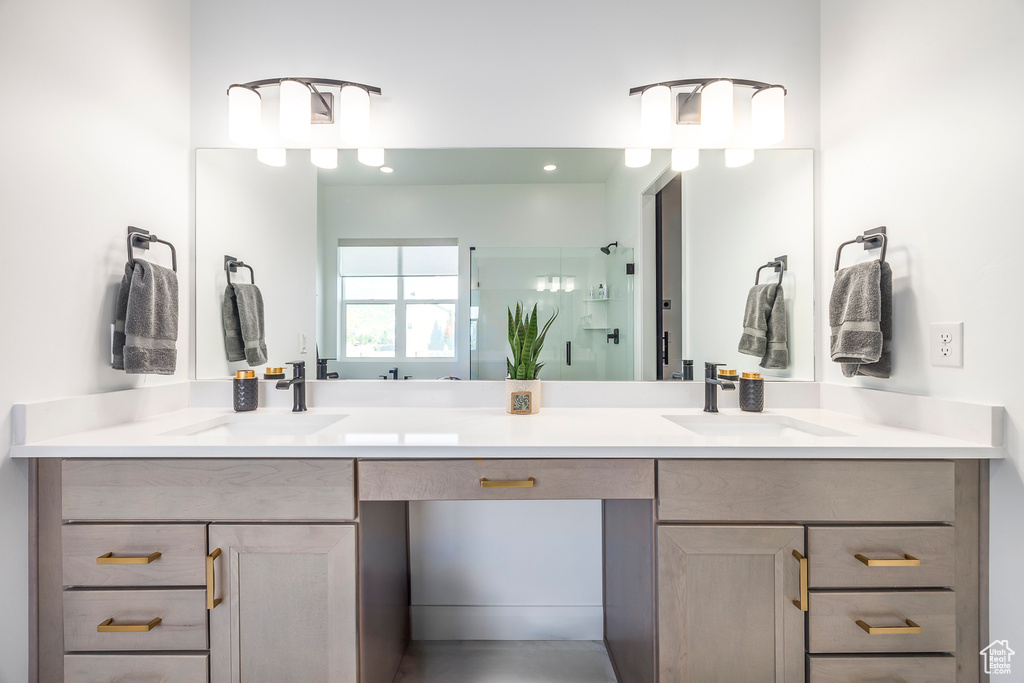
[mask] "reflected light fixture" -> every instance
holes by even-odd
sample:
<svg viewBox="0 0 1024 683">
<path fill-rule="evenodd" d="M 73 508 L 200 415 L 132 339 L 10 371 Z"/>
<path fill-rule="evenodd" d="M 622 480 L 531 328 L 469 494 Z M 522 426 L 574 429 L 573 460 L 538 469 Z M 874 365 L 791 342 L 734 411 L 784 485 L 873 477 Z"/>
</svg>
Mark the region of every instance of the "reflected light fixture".
<svg viewBox="0 0 1024 683">
<path fill-rule="evenodd" d="M 724 150 L 725 166 L 731 168 L 737 168 L 751 163 L 754 159 L 755 153 L 753 148 L 728 148 Z"/>
<path fill-rule="evenodd" d="M 394 172 L 394 168 L 387 166 L 381 166 L 379 169 L 381 173 L 389 174 Z"/>
<path fill-rule="evenodd" d="M 543 170 L 548 172 L 552 172 L 556 170 L 557 168 L 558 167 L 554 164 L 548 164 L 544 166 L 543 165 Z"/>
<path fill-rule="evenodd" d="M 625 148 L 625 165 L 629 168 L 638 168 L 646 166 L 651 162 L 652 154 L 651 148 Z"/>
<path fill-rule="evenodd" d="M 382 148 L 359 148 L 357 152 L 357 157 L 360 163 L 373 167 L 381 167 L 384 163 L 385 150 Z"/>
<path fill-rule="evenodd" d="M 728 147 L 734 151 L 726 154 L 735 163 L 726 165 L 740 166 L 753 160 L 753 147 L 775 145 L 783 140 L 785 132 L 785 98 L 788 90 L 782 85 L 744 79 L 699 78 L 660 82 L 631 88 L 628 95 L 640 95 L 640 139 L 653 148 L 672 140 L 672 124 L 695 127 L 700 146 Z M 750 101 L 750 128 L 737 130 L 735 104 L 738 88 L 753 89 Z M 695 168 L 699 160 L 697 149 L 674 148 L 672 168 L 677 171 Z M 626 166 L 633 168 L 644 165 L 637 149 L 626 149 Z M 752 147 L 739 149 L 734 146 L 737 139 Z M 677 90 L 676 97 L 672 98 L 671 93 Z"/>
<path fill-rule="evenodd" d="M 546 277 L 537 277 L 536 291 L 541 292 L 545 291 L 547 285 L 547 281 Z"/>
<path fill-rule="evenodd" d="M 310 148 L 310 158 L 312 163 L 319 168 L 330 170 L 338 168 L 338 148 Z"/>
<path fill-rule="evenodd" d="M 275 167 L 284 167 L 286 164 L 286 149 L 282 148 L 257 148 L 257 159 L 264 164 Z"/>
<path fill-rule="evenodd" d="M 286 140 L 301 145 L 309 145 L 313 137 L 313 125 L 338 123 L 340 140 L 354 146 L 366 144 L 370 131 L 370 94 L 382 94 L 379 87 L 337 79 L 288 77 L 252 81 L 228 87 L 228 138 L 240 145 L 259 148 L 263 131 L 262 102 L 261 89 L 275 87 L 279 88 L 279 135 Z M 314 155 L 311 150 L 311 158 L 327 159 L 331 141 L 324 145 L 321 140 L 320 154 Z"/>
</svg>

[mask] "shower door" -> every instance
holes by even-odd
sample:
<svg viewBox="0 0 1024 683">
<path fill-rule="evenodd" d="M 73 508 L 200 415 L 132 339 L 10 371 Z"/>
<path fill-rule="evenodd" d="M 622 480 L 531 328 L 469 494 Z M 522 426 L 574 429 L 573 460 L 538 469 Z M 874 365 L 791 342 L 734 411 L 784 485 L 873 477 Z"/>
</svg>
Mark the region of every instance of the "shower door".
<svg viewBox="0 0 1024 683">
<path fill-rule="evenodd" d="M 471 251 L 471 290 L 470 295 L 471 379 L 501 380 L 506 376 L 506 358 L 509 353 L 507 333 L 507 307 L 522 301 L 528 311 L 537 305 L 540 327 L 558 310 L 558 316 L 547 333 L 540 359 L 545 364 L 539 378 L 551 380 L 624 380 L 633 378 L 633 277 L 627 274 L 627 264 L 632 264 L 632 249 L 616 249 L 606 256 L 597 247 L 528 249 L 508 248 L 479 248 Z"/>
</svg>

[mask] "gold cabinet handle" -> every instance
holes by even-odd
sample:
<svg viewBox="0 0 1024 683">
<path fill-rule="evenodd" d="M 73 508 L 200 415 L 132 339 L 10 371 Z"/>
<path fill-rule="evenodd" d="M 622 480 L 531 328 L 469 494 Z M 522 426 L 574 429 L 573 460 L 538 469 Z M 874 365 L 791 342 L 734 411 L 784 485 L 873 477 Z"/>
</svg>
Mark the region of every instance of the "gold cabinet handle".
<svg viewBox="0 0 1024 683">
<path fill-rule="evenodd" d="M 530 477 L 525 480 L 489 480 L 485 478 L 480 479 L 481 488 L 505 488 L 534 487 L 535 481 L 534 477 Z"/>
<path fill-rule="evenodd" d="M 869 558 L 859 553 L 854 555 L 855 558 L 868 567 L 910 567 L 921 566 L 921 560 L 908 554 L 904 554 L 904 559 L 875 559 Z"/>
<path fill-rule="evenodd" d="M 920 634 L 922 630 L 921 626 L 909 619 L 905 619 L 906 626 L 888 627 L 872 627 L 862 620 L 857 620 L 856 624 L 870 635 L 888 635 L 911 634 Z"/>
<path fill-rule="evenodd" d="M 146 632 L 150 631 L 163 621 L 161 617 L 157 617 L 144 624 L 113 624 L 113 618 L 108 618 L 97 626 L 97 632 L 105 633 Z"/>
<path fill-rule="evenodd" d="M 211 611 L 222 602 L 222 598 L 215 598 L 216 588 L 214 565 L 215 560 L 222 554 L 221 548 L 217 548 L 206 557 L 206 608 Z"/>
<path fill-rule="evenodd" d="M 162 553 L 158 551 L 146 556 L 118 557 L 114 557 L 111 551 L 96 558 L 96 565 L 142 565 L 149 564 L 161 557 Z"/>
<path fill-rule="evenodd" d="M 799 600 L 793 600 L 793 604 L 799 609 L 804 612 L 808 611 L 808 571 L 807 558 L 797 550 L 792 550 L 793 557 L 798 560 L 800 568 L 800 596 Z"/>
</svg>

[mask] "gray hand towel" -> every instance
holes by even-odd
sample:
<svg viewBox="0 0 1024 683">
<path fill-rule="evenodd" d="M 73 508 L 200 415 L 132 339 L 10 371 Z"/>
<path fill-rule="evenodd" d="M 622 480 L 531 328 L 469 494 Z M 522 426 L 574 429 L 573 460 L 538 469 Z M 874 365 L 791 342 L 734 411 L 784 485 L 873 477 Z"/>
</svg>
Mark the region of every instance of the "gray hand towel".
<svg viewBox="0 0 1024 683">
<path fill-rule="evenodd" d="M 749 290 L 744 313 L 744 330 L 737 349 L 741 353 L 761 357 L 760 367 L 778 369 L 788 367 L 787 318 L 782 287 L 774 283 L 772 284 L 756 285 Z"/>
<path fill-rule="evenodd" d="M 125 322 L 127 313 L 129 293 L 133 271 L 132 266 L 126 262 L 123 276 L 119 286 L 115 308 L 114 331 L 112 341 L 112 364 L 114 369 L 124 370 Z"/>
<path fill-rule="evenodd" d="M 842 363 L 842 369 L 844 376 L 851 377 L 856 375 L 890 379 L 892 370 L 892 354 L 891 350 L 893 334 L 893 277 L 891 267 L 888 263 L 882 263 L 880 267 L 880 280 L 879 284 L 880 302 L 880 320 L 879 324 L 882 336 L 882 348 L 879 360 L 873 363 Z"/>
<path fill-rule="evenodd" d="M 772 307 L 767 322 L 768 327 L 767 334 L 767 349 L 759 365 L 766 369 L 786 369 L 789 363 L 787 327 L 787 315 L 785 306 L 783 289 L 780 284 L 777 288 Z"/>
<path fill-rule="evenodd" d="M 175 271 L 138 259 L 134 259 L 135 265 L 131 275 L 127 298 L 124 323 L 123 367 L 128 374 L 154 374 L 169 375 L 174 374 L 176 367 L 176 343 L 178 327 L 178 284 Z"/>
<path fill-rule="evenodd" d="M 261 293 L 256 285 L 240 283 L 228 285 L 224 295 L 223 316 L 227 357 L 229 361 L 246 360 L 249 366 L 259 366 L 267 363 L 267 350 L 265 342 L 264 315 L 264 306 Z"/>
<path fill-rule="evenodd" d="M 881 327 L 881 265 L 879 261 L 873 260 L 848 267 L 836 272 L 829 308 L 829 314 L 831 330 L 830 345 L 831 359 L 835 362 L 850 365 L 876 363 L 882 355 L 883 338 Z"/>
</svg>

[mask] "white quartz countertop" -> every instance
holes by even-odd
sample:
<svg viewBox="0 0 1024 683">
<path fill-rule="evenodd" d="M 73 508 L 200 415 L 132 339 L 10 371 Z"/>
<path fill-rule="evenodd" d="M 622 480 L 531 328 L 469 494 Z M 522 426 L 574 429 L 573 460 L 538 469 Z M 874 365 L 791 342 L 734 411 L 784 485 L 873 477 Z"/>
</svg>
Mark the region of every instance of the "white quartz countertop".
<svg viewBox="0 0 1024 683">
<path fill-rule="evenodd" d="M 984 459 L 1003 457 L 1003 448 L 915 430 L 886 426 L 844 413 L 820 409 L 780 409 L 748 414 L 731 408 L 713 416 L 698 409 L 647 408 L 544 408 L 540 414 L 525 416 L 505 414 L 503 407 L 470 408 L 353 407 L 332 409 L 321 408 L 298 414 L 279 409 L 265 409 L 243 414 L 216 408 L 188 408 L 117 425 L 14 446 L 11 453 L 16 457 L 105 458 L 128 457 L 208 458 L 233 457 L 474 458 L 717 458 L 810 458 L 905 459 L 909 458 Z M 748 433 L 721 435 L 699 434 L 670 419 L 697 420 L 698 429 L 733 431 L 730 425 Z M 758 434 L 757 424 L 795 425 L 780 435 Z"/>
</svg>

